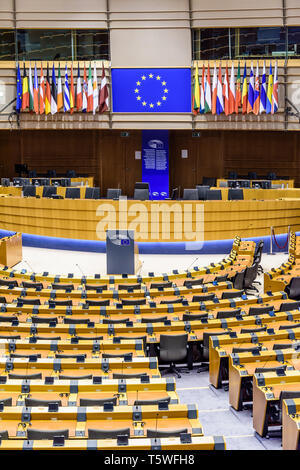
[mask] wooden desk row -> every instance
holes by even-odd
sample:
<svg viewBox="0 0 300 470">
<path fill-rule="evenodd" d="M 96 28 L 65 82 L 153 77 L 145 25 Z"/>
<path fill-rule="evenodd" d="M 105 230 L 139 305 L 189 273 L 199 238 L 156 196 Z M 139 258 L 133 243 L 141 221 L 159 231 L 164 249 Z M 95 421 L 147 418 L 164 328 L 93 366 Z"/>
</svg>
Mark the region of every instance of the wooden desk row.
<svg viewBox="0 0 300 470">
<path fill-rule="evenodd" d="M 258 189 L 256 196 L 237 201 L 222 200 L 218 201 L 147 201 L 125 200 L 126 201 L 79 199 L 60 199 L 11 196 L 7 195 L 0 198 L 0 211 L 3 230 L 15 230 L 27 234 L 83 240 L 106 240 L 105 229 L 130 228 L 135 231 L 135 241 L 140 242 L 182 242 L 233 239 L 237 232 L 244 238 L 270 235 L 270 227 L 274 227 L 276 233 L 286 233 L 289 225 L 294 227 L 297 232 L 300 228 L 299 219 L 299 206 L 300 190 L 268 190 L 265 198 Z"/>
<path fill-rule="evenodd" d="M 206 267 L 197 267 L 197 266 L 190 270 L 181 271 L 175 270 L 171 273 L 160 274 L 150 273 L 146 276 L 125 275 L 119 276 L 112 276 L 96 274 L 93 276 L 83 276 L 79 278 L 72 273 L 65 276 L 61 275 L 49 274 L 49 272 L 37 273 L 30 273 L 25 270 L 27 269 L 20 270 L 10 269 L 6 267 L 0 269 L 0 276 L 36 282 L 45 282 L 52 283 L 56 282 L 80 284 L 108 284 L 108 285 L 135 283 L 141 283 L 145 284 L 158 281 L 172 281 L 178 279 L 188 279 L 221 271 L 240 262 L 240 256 L 243 260 L 244 253 L 240 254 L 235 248 L 238 249 L 241 243 L 239 237 L 237 237 L 233 244 L 233 248 L 227 258 L 218 263 L 212 263 Z"/>
<path fill-rule="evenodd" d="M 192 436 L 190 443 L 183 443 L 179 437 L 171 438 L 152 438 L 128 439 L 128 442 L 125 446 L 118 443 L 117 439 L 93 440 L 84 439 L 68 440 L 64 441 L 63 447 L 55 445 L 52 440 L 37 440 L 33 441 L 27 440 L 2 440 L 0 443 L 0 450 L 50 450 L 60 450 L 64 449 L 69 450 L 97 450 L 102 451 L 115 450 L 136 450 L 144 451 L 149 450 L 154 451 L 165 450 L 183 451 L 202 450 L 226 450 L 226 444 L 223 436 Z"/>
</svg>

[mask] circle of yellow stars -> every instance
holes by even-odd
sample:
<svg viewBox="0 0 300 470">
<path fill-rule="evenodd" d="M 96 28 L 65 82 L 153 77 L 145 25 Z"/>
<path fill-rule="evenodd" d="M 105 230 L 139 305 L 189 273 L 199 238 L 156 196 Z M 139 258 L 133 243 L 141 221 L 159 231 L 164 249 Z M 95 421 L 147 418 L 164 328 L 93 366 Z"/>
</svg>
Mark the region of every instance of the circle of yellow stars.
<svg viewBox="0 0 300 470">
<path fill-rule="evenodd" d="M 169 91 L 167 87 L 167 83 L 164 79 L 163 81 L 160 75 L 156 75 L 152 73 L 149 73 L 148 76 L 144 74 L 140 77 L 142 78 L 136 82 L 136 87 L 134 91 L 134 92 L 137 96 L 136 97 L 137 101 L 139 101 L 145 109 L 151 109 L 160 108 L 160 107 L 167 99 L 167 95 Z M 156 80 L 160 82 L 162 86 L 162 95 L 160 99 L 157 100 L 159 101 L 153 102 L 155 101 L 148 102 L 143 99 L 141 95 L 141 91 L 140 89 L 142 85 L 147 79 L 154 80 Z"/>
</svg>

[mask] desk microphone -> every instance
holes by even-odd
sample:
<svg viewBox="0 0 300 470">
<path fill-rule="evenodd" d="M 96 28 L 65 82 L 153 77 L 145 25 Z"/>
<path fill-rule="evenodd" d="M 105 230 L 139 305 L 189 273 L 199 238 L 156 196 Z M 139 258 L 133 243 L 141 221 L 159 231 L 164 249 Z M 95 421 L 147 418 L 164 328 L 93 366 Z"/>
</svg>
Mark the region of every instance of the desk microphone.
<svg viewBox="0 0 300 470">
<path fill-rule="evenodd" d="M 80 265 L 76 263 L 76 265 L 80 271 L 83 276 L 85 276 L 85 275 L 80 266 L 78 266 Z"/>
<path fill-rule="evenodd" d="M 199 256 L 195 258 L 192 263 L 188 266 L 187 271 L 188 271 L 191 266 L 199 259 Z"/>
<path fill-rule="evenodd" d="M 34 272 L 34 270 L 30 264 L 29 264 L 27 260 L 24 260 L 24 262 L 28 265 L 32 272 Z"/>
</svg>

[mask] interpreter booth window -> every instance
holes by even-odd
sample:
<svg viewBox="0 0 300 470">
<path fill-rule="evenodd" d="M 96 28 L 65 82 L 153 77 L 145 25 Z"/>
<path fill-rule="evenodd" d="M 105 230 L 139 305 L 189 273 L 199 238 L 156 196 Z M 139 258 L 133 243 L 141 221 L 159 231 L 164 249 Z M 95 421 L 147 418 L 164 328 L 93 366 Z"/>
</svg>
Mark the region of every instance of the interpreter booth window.
<svg viewBox="0 0 300 470">
<path fill-rule="evenodd" d="M 271 58 L 281 57 L 286 55 L 286 42 L 285 29 L 281 27 L 257 27 L 255 28 L 236 28 L 234 46 L 234 54 L 235 58 L 266 58 L 273 57 Z"/>
<path fill-rule="evenodd" d="M 17 36 L 18 52 L 19 60 L 72 60 L 72 30 L 39 30 L 33 29 L 31 30 L 17 30 Z"/>
<path fill-rule="evenodd" d="M 74 41 L 74 50 L 75 60 L 109 60 L 109 34 L 107 30 L 76 30 Z"/>
<path fill-rule="evenodd" d="M 231 59 L 231 45 L 234 33 L 234 29 L 228 28 L 201 28 L 199 29 L 193 29 L 192 32 L 193 60 L 203 60 L 226 59 Z"/>
<path fill-rule="evenodd" d="M 11 30 L 0 29 L 0 60 L 9 61 L 14 61 L 15 59 L 15 41 L 14 32 L 15 31 Z"/>
<path fill-rule="evenodd" d="M 300 56 L 300 26 L 295 26 L 291 27 L 288 27 L 287 31 L 288 37 L 288 53 L 289 57 L 295 57 L 299 58 Z"/>
</svg>

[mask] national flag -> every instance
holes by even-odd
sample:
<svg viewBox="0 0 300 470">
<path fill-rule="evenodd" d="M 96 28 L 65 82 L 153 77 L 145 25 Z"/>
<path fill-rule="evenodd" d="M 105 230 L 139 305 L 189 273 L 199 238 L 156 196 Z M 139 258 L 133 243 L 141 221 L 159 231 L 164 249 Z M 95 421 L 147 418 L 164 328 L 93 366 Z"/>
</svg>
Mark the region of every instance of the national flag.
<svg viewBox="0 0 300 470">
<path fill-rule="evenodd" d="M 33 105 L 34 111 L 37 115 L 39 111 L 38 107 L 39 103 L 38 90 L 38 80 L 36 64 L 35 65 L 34 74 L 33 93 Z"/>
<path fill-rule="evenodd" d="M 232 62 L 230 79 L 229 92 L 229 114 L 233 114 L 235 111 L 235 101 L 236 97 L 235 82 L 235 74 L 233 62 Z"/>
<path fill-rule="evenodd" d="M 196 67 L 194 80 L 192 109 L 194 115 L 196 115 L 199 113 L 200 105 L 200 93 L 199 78 L 198 65 L 196 62 Z M 103 70 L 102 71 L 102 75 L 103 77 L 103 73 L 104 67 L 102 63 Z M 100 94 L 101 96 L 101 91 Z"/>
<path fill-rule="evenodd" d="M 227 116 L 229 113 L 229 92 L 228 73 L 228 67 L 226 63 L 226 67 L 224 77 L 223 87 L 224 105 L 224 111 Z"/>
<path fill-rule="evenodd" d="M 89 112 L 93 111 L 93 88 L 92 77 L 91 64 L 90 62 L 89 67 L 88 84 L 87 103 L 87 112 Z"/>
<path fill-rule="evenodd" d="M 241 106 L 241 84 L 240 65 L 240 61 L 238 64 L 237 79 L 236 84 L 235 103 L 235 111 L 237 115 L 239 113 L 239 109 Z"/>
<path fill-rule="evenodd" d="M 52 115 L 57 113 L 57 89 L 54 64 L 53 62 L 52 74 L 52 78 L 51 97 L 51 113 Z"/>
<path fill-rule="evenodd" d="M 19 65 L 18 63 L 17 70 L 17 96 L 16 107 L 16 111 L 19 113 L 21 111 L 22 105 L 22 83 L 20 69 Z"/>
<path fill-rule="evenodd" d="M 261 115 L 261 113 L 266 111 L 267 96 L 266 85 L 266 76 L 265 61 L 263 67 L 262 82 L 260 92 L 260 103 L 259 112 Z"/>
<path fill-rule="evenodd" d="M 93 114 L 95 114 L 97 108 L 99 103 L 98 89 L 97 76 L 96 65 L 94 61 L 93 81 Z"/>
<path fill-rule="evenodd" d="M 258 115 L 259 113 L 260 95 L 260 89 L 259 72 L 258 63 L 257 61 L 255 78 L 254 95 L 254 100 L 253 111 L 255 115 Z"/>
<path fill-rule="evenodd" d="M 28 77 L 29 83 L 29 110 L 32 114 L 34 110 L 33 90 L 32 72 L 31 70 L 31 62 L 29 65 L 29 79 Z"/>
<path fill-rule="evenodd" d="M 70 93 L 70 112 L 72 115 L 74 110 L 75 104 L 75 98 L 74 85 L 73 68 L 73 63 L 71 66 L 71 76 Z"/>
<path fill-rule="evenodd" d="M 66 112 L 70 110 L 70 99 L 69 84 L 68 80 L 67 63 L 65 66 L 65 71 L 64 90 L 64 112 Z"/>
<path fill-rule="evenodd" d="M 42 63 L 41 65 L 40 80 L 40 85 L 39 90 L 40 88 L 39 105 L 39 113 L 42 114 L 44 113 L 45 109 L 45 83 L 43 73 Z"/>
<path fill-rule="evenodd" d="M 217 100 L 217 75 L 216 64 L 214 64 L 213 82 L 212 85 L 212 114 L 216 114 Z"/>
<path fill-rule="evenodd" d="M 221 65 L 219 65 L 218 79 L 217 86 L 217 95 L 216 108 L 216 112 L 219 116 L 223 111 L 224 113 L 223 89 L 222 91 L 222 80 Z"/>
<path fill-rule="evenodd" d="M 108 110 L 109 108 L 109 99 L 107 83 L 105 74 L 104 65 L 102 62 L 102 74 L 100 87 L 99 104 L 99 112 L 102 113 Z M 199 104 L 199 92 L 198 94 L 198 106 Z M 199 85 L 199 79 L 198 81 L 198 87 Z"/>
<path fill-rule="evenodd" d="M 26 71 L 25 64 L 24 62 L 23 69 L 23 73 L 22 92 L 22 111 L 26 110 L 29 106 L 29 97 L 28 82 L 28 78 L 26 74 Z"/>
<path fill-rule="evenodd" d="M 76 105 L 77 111 L 81 110 L 82 106 L 82 92 L 81 81 L 79 64 L 78 62 L 78 74 L 77 79 L 76 96 Z"/>
<path fill-rule="evenodd" d="M 277 60 L 275 64 L 274 79 L 273 89 L 272 98 L 272 106 L 271 113 L 273 114 L 277 112 L 278 108 L 278 73 Z"/>
<path fill-rule="evenodd" d="M 211 86 L 210 69 L 209 64 L 208 62 L 207 73 L 206 83 L 205 92 L 205 113 L 211 112 L 212 105 L 211 101 Z"/>
<path fill-rule="evenodd" d="M 249 83 L 248 94 L 247 112 L 248 114 L 252 112 L 253 112 L 254 100 L 254 78 L 253 63 L 251 63 L 251 67 Z"/>
<path fill-rule="evenodd" d="M 241 99 L 242 103 L 242 112 L 244 115 L 247 111 L 248 90 L 247 89 L 247 73 L 246 62 L 244 66 L 244 71 L 242 87 L 242 95 Z"/>
<path fill-rule="evenodd" d="M 58 69 L 58 73 L 57 92 L 57 112 L 59 112 L 63 107 L 63 98 L 62 83 L 60 67 L 60 65 L 59 63 Z"/>
<path fill-rule="evenodd" d="M 203 114 L 205 110 L 205 68 L 203 64 L 202 71 L 202 75 L 200 93 L 200 113 Z"/>
<path fill-rule="evenodd" d="M 88 85 L 87 83 L 86 68 L 84 63 L 84 69 L 83 86 L 83 93 L 82 91 L 83 96 L 82 111 L 85 112 L 87 111 L 87 99 Z"/>
<path fill-rule="evenodd" d="M 270 61 L 270 67 L 268 81 L 267 95 L 266 108 L 266 112 L 267 114 L 271 113 L 272 107 L 273 84 L 272 65 Z"/>
<path fill-rule="evenodd" d="M 48 115 L 51 111 L 51 96 L 50 85 L 49 70 L 49 66 L 47 62 L 47 75 L 45 91 L 45 114 Z"/>
</svg>

